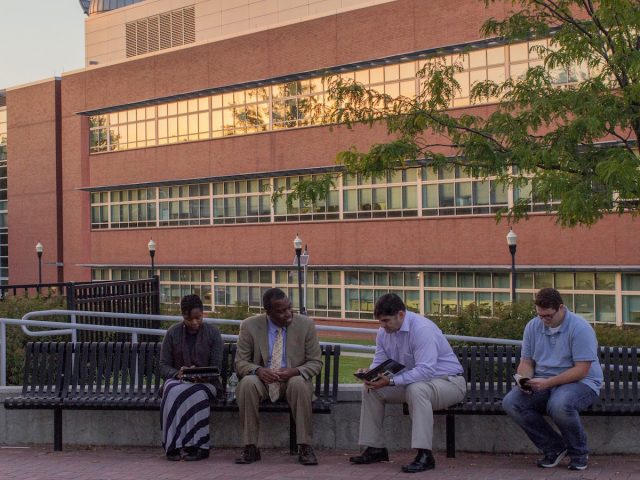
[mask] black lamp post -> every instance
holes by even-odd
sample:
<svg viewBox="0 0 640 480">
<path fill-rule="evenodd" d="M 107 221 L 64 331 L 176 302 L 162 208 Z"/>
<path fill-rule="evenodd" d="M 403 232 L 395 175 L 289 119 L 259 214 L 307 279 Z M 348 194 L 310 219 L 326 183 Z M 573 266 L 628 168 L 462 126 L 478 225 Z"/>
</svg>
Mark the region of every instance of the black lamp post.
<svg viewBox="0 0 640 480">
<path fill-rule="evenodd" d="M 43 245 L 42 245 L 39 240 L 36 246 L 36 251 L 38 259 L 38 288 L 37 290 L 39 294 L 42 282 L 42 265 Z"/>
<path fill-rule="evenodd" d="M 506 237 L 510 253 L 512 258 L 511 273 L 511 302 L 515 304 L 516 298 L 516 278 L 515 261 L 515 257 L 517 245 L 517 236 L 510 226 L 510 230 Z"/>
<path fill-rule="evenodd" d="M 155 268 L 154 259 L 156 251 L 156 244 L 151 238 L 148 244 L 148 248 L 151 261 L 151 276 L 152 278 L 155 274 Z"/>
<path fill-rule="evenodd" d="M 293 242 L 296 256 L 297 260 L 298 278 L 299 309 L 300 314 L 304 314 L 306 313 L 304 308 L 302 286 L 302 281 L 301 258 L 303 241 L 299 237 L 296 233 L 296 237 Z"/>
</svg>

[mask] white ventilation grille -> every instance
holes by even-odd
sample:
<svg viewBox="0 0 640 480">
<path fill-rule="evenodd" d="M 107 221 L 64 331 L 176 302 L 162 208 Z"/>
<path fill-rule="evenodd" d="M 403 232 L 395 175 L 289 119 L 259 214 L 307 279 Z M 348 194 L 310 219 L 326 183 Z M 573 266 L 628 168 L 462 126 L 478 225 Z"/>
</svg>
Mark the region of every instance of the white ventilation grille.
<svg viewBox="0 0 640 480">
<path fill-rule="evenodd" d="M 195 42 L 195 6 L 190 6 L 137 20 L 126 24 L 126 56 L 131 57 Z"/>
</svg>

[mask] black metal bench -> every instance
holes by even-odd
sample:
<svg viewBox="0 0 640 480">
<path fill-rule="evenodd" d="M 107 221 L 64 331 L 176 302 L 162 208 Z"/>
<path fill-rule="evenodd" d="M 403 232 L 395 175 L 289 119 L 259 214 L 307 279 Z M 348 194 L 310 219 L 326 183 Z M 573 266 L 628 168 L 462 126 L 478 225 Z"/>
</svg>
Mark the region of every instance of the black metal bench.
<svg viewBox="0 0 640 480">
<path fill-rule="evenodd" d="M 159 374 L 160 342 L 139 343 L 117 342 L 41 343 L 37 342 L 26 345 L 22 393 L 18 396 L 5 399 L 5 409 L 50 409 L 54 411 L 54 450 L 62 451 L 62 410 L 158 410 L 161 402 L 158 393 L 162 382 Z M 324 368 L 315 379 L 315 398 L 312 409 L 313 413 L 329 413 L 337 400 L 340 347 L 333 345 L 322 345 Z M 223 385 L 233 370 L 236 347 L 235 343 L 225 343 L 224 349 L 222 375 Z M 238 411 L 237 403 L 218 399 L 210 407 L 215 411 Z M 261 411 L 290 412 L 286 402 L 261 404 Z M 293 451 L 296 446 L 295 424 L 290 414 L 290 447 Z"/>
<path fill-rule="evenodd" d="M 520 357 L 520 346 L 455 346 L 454 350 L 463 367 L 468 389 L 465 399 L 460 404 L 433 413 L 446 415 L 446 441 L 447 457 L 455 458 L 455 415 L 503 415 L 502 400 L 513 386 L 512 375 L 516 372 Z M 581 414 L 591 416 L 601 416 L 640 415 L 640 398 L 638 394 L 638 347 L 599 347 L 599 358 L 605 375 L 599 401 Z M 403 412 L 408 415 L 408 409 L 405 403 Z"/>
</svg>

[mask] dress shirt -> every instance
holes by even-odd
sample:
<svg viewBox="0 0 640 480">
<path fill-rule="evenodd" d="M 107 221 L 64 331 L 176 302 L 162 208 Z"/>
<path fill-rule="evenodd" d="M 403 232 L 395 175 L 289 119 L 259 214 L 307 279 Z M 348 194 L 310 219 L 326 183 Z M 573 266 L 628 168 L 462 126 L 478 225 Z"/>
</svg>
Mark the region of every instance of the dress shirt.
<svg viewBox="0 0 640 480">
<path fill-rule="evenodd" d="M 282 365 L 279 367 L 283 368 L 287 368 L 286 352 L 286 327 L 279 327 L 274 324 L 268 316 L 268 331 L 269 353 L 269 360 L 268 365 L 272 368 L 279 368 L 271 365 L 271 359 L 273 348 L 274 343 L 277 335 L 277 328 L 282 328 L 283 344 Z"/>
<path fill-rule="evenodd" d="M 394 376 L 395 385 L 402 386 L 421 381 L 428 381 L 436 377 L 463 374 L 463 369 L 451 347 L 441 331 L 431 320 L 407 310 L 403 322 L 399 330 L 390 334 L 382 328 L 378 330 L 376 341 L 376 350 L 373 362 L 370 368 L 374 368 L 388 359 L 392 359 L 399 362 L 406 367 L 402 371 Z"/>
</svg>

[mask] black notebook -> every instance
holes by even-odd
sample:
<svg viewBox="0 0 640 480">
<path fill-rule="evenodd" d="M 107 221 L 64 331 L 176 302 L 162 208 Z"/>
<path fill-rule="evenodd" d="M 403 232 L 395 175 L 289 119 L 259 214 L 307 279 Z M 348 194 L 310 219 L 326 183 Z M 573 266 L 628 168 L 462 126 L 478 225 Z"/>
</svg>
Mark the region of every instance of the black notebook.
<svg viewBox="0 0 640 480">
<path fill-rule="evenodd" d="M 390 376 L 396 374 L 406 367 L 395 360 L 389 359 L 384 362 L 376 367 L 372 369 L 367 372 L 361 373 L 354 373 L 355 376 L 360 379 L 366 381 L 373 381 L 382 375 L 386 376 Z"/>
</svg>

